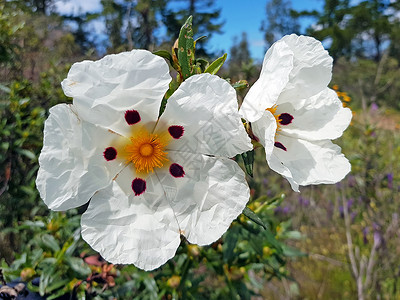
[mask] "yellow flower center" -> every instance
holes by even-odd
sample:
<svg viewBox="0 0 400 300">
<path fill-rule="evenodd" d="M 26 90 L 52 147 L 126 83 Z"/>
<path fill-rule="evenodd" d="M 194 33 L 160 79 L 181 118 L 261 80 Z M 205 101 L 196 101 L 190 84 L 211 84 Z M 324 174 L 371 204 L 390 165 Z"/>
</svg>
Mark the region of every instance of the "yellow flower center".
<svg viewBox="0 0 400 300">
<path fill-rule="evenodd" d="M 132 162 L 135 167 L 137 172 L 144 172 L 148 173 L 149 171 L 153 172 L 154 168 L 160 168 L 168 161 L 167 156 L 167 152 L 165 152 L 165 147 L 167 146 L 168 142 L 166 138 L 157 134 L 147 132 L 145 129 L 133 135 L 130 139 L 131 143 L 125 146 L 125 151 L 127 154 L 127 163 Z"/>
<path fill-rule="evenodd" d="M 139 150 L 141 155 L 146 157 L 151 155 L 154 151 L 152 145 L 150 144 L 143 144 L 140 148 Z"/>
</svg>

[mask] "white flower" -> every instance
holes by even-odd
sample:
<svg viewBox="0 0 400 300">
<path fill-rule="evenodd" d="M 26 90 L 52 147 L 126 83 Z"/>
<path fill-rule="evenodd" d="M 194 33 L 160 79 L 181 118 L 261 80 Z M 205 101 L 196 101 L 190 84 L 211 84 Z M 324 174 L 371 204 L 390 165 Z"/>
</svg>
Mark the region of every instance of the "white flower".
<svg viewBox="0 0 400 300">
<path fill-rule="evenodd" d="M 327 87 L 331 79 L 332 69 L 332 59 L 319 41 L 309 37 L 292 34 L 284 37 L 272 45 L 265 55 L 260 77 L 251 88 L 245 98 L 240 110 L 241 115 L 250 122 L 253 132 L 265 149 L 267 161 L 271 169 L 284 176 L 290 183 L 294 191 L 298 191 L 300 185 L 340 182 L 352 167 L 342 153 L 340 147 L 334 144 L 330 140 L 340 137 L 349 124 L 352 116 L 350 109 L 343 107 L 335 92 Z"/>
<path fill-rule="evenodd" d="M 163 59 L 143 49 L 114 55 L 109 55 L 98 61 L 86 61 L 74 64 L 62 85 L 67 96 L 73 97 L 73 105 L 60 104 L 52 108 L 44 130 L 44 144 L 39 160 L 40 167 L 36 183 L 42 198 L 49 208 L 55 210 L 65 210 L 83 205 L 90 200 L 89 205 L 81 220 L 83 238 L 109 262 L 126 264 L 131 263 L 145 270 L 157 268 L 173 257 L 180 243 L 180 234 L 184 235 L 189 242 L 204 245 L 214 242 L 226 231 L 230 224 L 242 211 L 249 198 L 249 190 L 244 173 L 236 163 L 228 158 L 251 149 L 252 145 L 241 122 L 234 89 L 225 81 L 216 76 L 205 74 L 193 76 L 181 84 L 180 88 L 170 97 L 164 114 L 158 119 L 160 104 L 171 80 L 168 66 Z"/>
</svg>

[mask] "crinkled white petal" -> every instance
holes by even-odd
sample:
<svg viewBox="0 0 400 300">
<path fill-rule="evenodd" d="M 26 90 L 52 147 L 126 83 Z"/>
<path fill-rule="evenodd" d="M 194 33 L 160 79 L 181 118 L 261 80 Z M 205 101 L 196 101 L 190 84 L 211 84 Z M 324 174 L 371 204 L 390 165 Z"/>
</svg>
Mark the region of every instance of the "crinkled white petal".
<svg viewBox="0 0 400 300">
<path fill-rule="evenodd" d="M 264 111 L 262 118 L 252 123 L 251 124 L 254 135 L 258 138 L 260 143 L 265 148 L 265 152 L 267 160 L 269 159 L 274 149 L 275 133 L 276 135 L 277 125 L 276 120 L 272 113 L 268 111 Z"/>
<path fill-rule="evenodd" d="M 329 140 L 315 141 L 314 142 L 278 135 L 276 140 L 286 147 L 287 151 L 281 149 L 276 146 L 268 162 L 270 168 L 282 175 L 290 182 L 293 190 L 298 191 L 298 185 L 323 184 L 332 184 L 340 181 L 350 172 L 351 166 L 349 162 L 341 152 L 341 148 L 333 143 Z"/>
<path fill-rule="evenodd" d="M 132 167 L 128 165 L 111 184 L 99 191 L 92 197 L 88 209 L 82 216 L 81 222 L 83 239 L 106 260 L 115 264 L 132 264 L 144 270 L 152 270 L 162 265 L 168 260 L 173 257 L 180 243 L 180 236 L 179 229 L 176 219 L 162 187 L 155 174 L 151 173 L 146 179 L 146 190 L 141 196 L 135 196 L 131 188 L 131 184 L 136 175 Z"/>
<path fill-rule="evenodd" d="M 299 101 L 296 109 L 292 104 L 288 102 L 278 106 L 275 114 L 288 113 L 294 117 L 292 121 L 289 125 L 281 125 L 281 134 L 312 141 L 314 140 L 335 139 L 341 136 L 350 123 L 352 116 L 351 110 L 347 108 L 344 108 L 335 91 L 327 88 L 313 97 Z"/>
<path fill-rule="evenodd" d="M 74 98 L 73 102 L 80 117 L 87 121 L 113 130 L 122 134 L 129 134 L 129 128 L 124 117 L 126 111 L 133 109 L 139 111 L 142 121 L 140 122 L 156 121 L 163 96 L 167 90 L 170 81 L 169 68 L 164 59 L 145 50 L 131 50 L 133 51 L 109 55 L 97 61 L 85 61 L 74 64 L 69 71 L 68 76 L 61 84 L 66 95 Z"/>
<path fill-rule="evenodd" d="M 249 199 L 249 188 L 246 182 L 244 173 L 235 161 L 227 158 L 220 158 L 186 152 L 170 151 L 169 153 L 170 161 L 178 164 L 183 167 L 185 174 L 183 177 L 174 178 L 167 170 L 157 170 L 156 172 L 163 187 L 178 222 L 182 234 L 187 238 L 189 242 L 201 245 L 207 245 L 219 239 L 226 231 L 229 227 L 231 223 L 243 210 Z"/>
<path fill-rule="evenodd" d="M 289 81 L 279 97 L 277 104 L 279 105 L 286 102 L 293 102 L 299 99 L 308 98 L 320 92 L 326 88 L 331 79 L 332 73 L 332 67 L 333 59 L 332 59 L 319 41 L 311 37 L 303 36 L 298 36 L 293 34 L 288 36 L 283 37 L 280 41 L 285 43 L 291 50 L 293 54 L 293 67 L 291 71 Z M 270 93 L 267 89 L 265 92 Z"/>
<path fill-rule="evenodd" d="M 40 167 L 37 175 L 36 184 L 41 197 L 50 209 L 60 211 L 80 206 L 87 202 L 94 193 L 108 183 L 122 167 L 118 161 L 106 162 L 103 156 L 104 149 L 115 137 L 115 135 L 99 127 L 81 120 L 77 116 L 72 105 L 60 104 L 50 109 L 50 117 L 45 121 L 44 136 L 44 144 L 39 159 L 39 163 Z"/>
<path fill-rule="evenodd" d="M 281 40 L 273 44 L 264 57 L 261 73 L 259 78 L 250 89 L 247 94 L 240 109 L 240 112 L 243 117 L 250 122 L 253 122 L 261 118 L 264 110 L 271 107 L 276 103 L 279 96 L 289 81 L 289 75 L 293 68 L 293 53 L 286 43 Z"/>
<path fill-rule="evenodd" d="M 235 90 L 231 86 L 228 82 L 216 76 L 208 74 L 202 74 L 193 76 L 183 82 L 179 88 L 168 100 L 165 111 L 161 117 L 156 130 L 165 130 L 168 126 L 175 125 L 184 126 L 184 135 L 179 139 L 171 141 L 167 148 L 169 150 L 178 150 L 188 152 L 232 157 L 236 155 L 252 149 L 251 141 L 246 132 L 240 118 Z"/>
</svg>

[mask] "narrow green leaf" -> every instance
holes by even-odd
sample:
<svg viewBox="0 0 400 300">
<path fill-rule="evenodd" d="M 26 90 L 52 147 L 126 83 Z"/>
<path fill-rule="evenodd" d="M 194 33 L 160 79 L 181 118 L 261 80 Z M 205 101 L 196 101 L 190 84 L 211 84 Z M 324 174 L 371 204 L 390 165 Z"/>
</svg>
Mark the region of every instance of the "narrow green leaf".
<svg viewBox="0 0 400 300">
<path fill-rule="evenodd" d="M 252 150 L 241 154 L 247 174 L 253 177 L 253 173 L 254 155 L 254 149 Z"/>
<path fill-rule="evenodd" d="M 217 73 L 224 63 L 227 57 L 227 56 L 226 52 L 222 57 L 220 57 L 210 64 L 208 68 L 205 71 L 205 73 L 209 73 L 215 75 Z"/>
<path fill-rule="evenodd" d="M 246 207 L 245 207 L 243 211 L 243 214 L 248 218 L 258 225 L 259 225 L 265 229 L 267 229 L 266 225 L 264 223 L 250 208 Z"/>
<path fill-rule="evenodd" d="M 196 46 L 197 42 L 201 41 L 202 40 L 207 38 L 207 36 L 201 36 L 194 41 L 194 45 Z"/>
<path fill-rule="evenodd" d="M 32 151 L 25 149 L 18 149 L 15 151 L 22 155 L 32 160 L 36 160 L 36 156 Z"/>
<path fill-rule="evenodd" d="M 52 296 L 55 294 L 52 292 L 64 286 L 70 282 L 70 280 L 68 279 L 61 280 L 60 277 L 57 281 L 56 279 L 55 282 L 49 285 L 48 286 L 46 290 L 47 293 L 52 293 Z M 65 294 L 65 290 L 62 289 L 62 290 L 54 293 L 59 296 Z M 48 297 L 46 300 L 58 298 L 56 297 L 51 297 L 53 298 Z"/>
<path fill-rule="evenodd" d="M 46 297 L 46 300 L 51 300 L 56 299 L 62 296 L 67 294 L 68 293 L 64 290 L 66 289 L 62 289 L 56 292 L 50 294 L 52 295 Z M 62 281 L 64 282 L 61 282 L 66 284 L 70 281 L 68 280 L 67 279 L 66 282 Z M 66 299 L 70 299 L 72 298 L 68 298 Z M 64 296 L 63 299 L 65 298 Z M 50 293 L 50 290 L 49 291 Z"/>
<path fill-rule="evenodd" d="M 238 81 L 233 84 L 232 83 L 232 87 L 236 89 L 237 90 L 243 89 L 248 87 L 249 85 L 247 81 L 245 80 L 242 80 Z"/>
<path fill-rule="evenodd" d="M 178 43 L 178 60 L 181 67 L 183 79 L 184 80 L 195 74 L 194 69 L 194 45 L 192 25 L 192 16 L 190 16 L 182 27 L 179 34 Z"/>
<path fill-rule="evenodd" d="M 222 245 L 223 257 L 224 261 L 228 262 L 228 263 L 232 262 L 235 256 L 234 250 L 239 239 L 239 232 L 240 226 L 232 226 L 225 236 L 223 246 Z"/>
<path fill-rule="evenodd" d="M 46 294 L 47 287 L 53 274 L 54 274 L 55 269 L 54 267 L 50 267 L 43 270 L 43 272 L 40 277 L 39 284 L 39 293 L 42 297 L 43 296 Z"/>
</svg>

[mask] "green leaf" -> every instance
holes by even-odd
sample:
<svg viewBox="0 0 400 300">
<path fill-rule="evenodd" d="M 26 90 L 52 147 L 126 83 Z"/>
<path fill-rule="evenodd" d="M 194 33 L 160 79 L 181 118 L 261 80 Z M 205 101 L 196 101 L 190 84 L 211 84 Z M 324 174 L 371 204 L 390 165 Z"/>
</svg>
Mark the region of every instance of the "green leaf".
<svg viewBox="0 0 400 300">
<path fill-rule="evenodd" d="M 238 81 L 233 84 L 232 83 L 232 87 L 236 89 L 237 90 L 243 89 L 248 87 L 249 85 L 247 81 L 245 80 L 242 80 Z"/>
<path fill-rule="evenodd" d="M 246 207 L 245 207 L 243 211 L 243 213 L 244 215 L 255 223 L 259 225 L 265 229 L 267 229 L 267 227 L 264 223 L 250 208 Z"/>
<path fill-rule="evenodd" d="M 283 254 L 288 257 L 302 257 L 307 256 L 309 255 L 295 248 L 290 247 L 286 245 L 282 244 L 282 246 Z"/>
<path fill-rule="evenodd" d="M 253 173 L 254 155 L 254 149 L 252 150 L 241 154 L 247 174 L 253 177 Z"/>
<path fill-rule="evenodd" d="M 172 56 L 168 51 L 164 50 L 160 50 L 152 53 L 154 54 L 164 58 L 168 60 L 170 64 L 175 70 L 179 71 L 179 67 L 174 60 Z"/>
<path fill-rule="evenodd" d="M 68 264 L 71 268 L 73 270 L 81 276 L 84 277 L 88 276 L 91 272 L 90 268 L 89 267 L 81 258 L 75 257 L 66 257 L 66 260 Z"/>
<path fill-rule="evenodd" d="M 61 288 L 61 287 L 65 287 L 70 281 L 70 279 L 67 279 L 61 280 L 61 278 L 57 278 L 57 280 L 55 280 L 55 282 L 47 286 L 46 293 L 51 293 L 51 297 L 46 298 L 47 300 L 51 299 L 55 299 L 54 295 L 56 295 L 60 296 L 66 293 L 65 289 L 62 289 L 57 292 L 52 293 L 54 291 Z"/>
<path fill-rule="evenodd" d="M 215 75 L 217 73 L 224 63 L 227 57 L 227 56 L 226 52 L 222 57 L 220 57 L 210 64 L 208 68 L 205 71 L 205 73 L 209 73 Z"/>
<path fill-rule="evenodd" d="M 239 231 L 240 227 L 238 226 L 234 226 L 230 228 L 230 229 L 227 233 L 224 239 L 224 242 L 222 248 L 224 261 L 228 262 L 232 262 L 235 256 L 234 251 L 239 238 Z"/>
<path fill-rule="evenodd" d="M 194 69 L 194 44 L 192 26 L 192 16 L 190 16 L 182 27 L 179 34 L 178 43 L 178 60 L 181 67 L 183 79 L 184 80 L 195 74 Z"/>
<path fill-rule="evenodd" d="M 197 42 L 201 41 L 202 40 L 207 38 L 207 36 L 201 36 L 194 41 L 194 46 L 196 46 Z"/>
<path fill-rule="evenodd" d="M 33 282 L 28 282 L 27 285 L 27 287 L 29 291 L 38 293 L 39 292 L 39 288 L 36 286 L 31 283 Z"/>
<path fill-rule="evenodd" d="M 48 234 L 44 234 L 41 239 L 45 246 L 49 248 L 55 252 L 56 252 L 60 250 L 60 245 L 59 247 L 58 243 L 53 236 Z"/>
<path fill-rule="evenodd" d="M 196 59 L 196 67 L 197 65 L 199 69 L 200 67 L 200 72 L 198 73 L 204 73 L 208 66 L 209 66 L 209 62 L 207 60 L 200 58 L 201 59 Z"/>
<path fill-rule="evenodd" d="M 52 265 L 51 267 L 44 269 L 43 268 L 43 272 L 40 277 L 39 284 L 39 294 L 42 296 L 44 296 L 46 292 L 47 288 L 48 285 L 54 273 L 55 269 Z"/>
<path fill-rule="evenodd" d="M 26 149 L 17 149 L 16 152 L 32 160 L 36 160 L 36 156 L 33 152 Z"/>
<path fill-rule="evenodd" d="M 290 231 L 286 232 L 281 236 L 286 239 L 286 238 L 289 239 L 296 239 L 298 240 L 302 238 L 302 234 L 298 231 Z"/>
<path fill-rule="evenodd" d="M 60 297 L 61 296 L 65 295 L 67 294 L 65 290 L 63 289 L 60 290 L 56 292 L 50 294 L 52 295 L 46 297 L 46 300 L 52 300 Z M 68 280 L 67 279 L 65 283 L 65 281 L 60 281 L 64 284 L 66 284 L 70 281 Z M 71 298 L 66 298 L 69 299 Z M 49 291 L 50 293 L 50 290 Z M 64 297 L 63 298 L 64 300 Z"/>
<path fill-rule="evenodd" d="M 11 89 L 1 84 L 0 85 L 0 90 L 1 90 L 7 93 L 10 93 L 11 90 L 9 90 Z"/>
<path fill-rule="evenodd" d="M 168 60 L 171 64 L 171 66 L 173 62 L 172 57 L 172 56 L 168 51 L 164 50 L 161 50 L 153 52 L 153 54 L 164 58 Z"/>
</svg>

